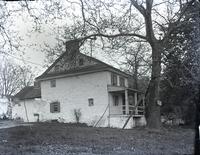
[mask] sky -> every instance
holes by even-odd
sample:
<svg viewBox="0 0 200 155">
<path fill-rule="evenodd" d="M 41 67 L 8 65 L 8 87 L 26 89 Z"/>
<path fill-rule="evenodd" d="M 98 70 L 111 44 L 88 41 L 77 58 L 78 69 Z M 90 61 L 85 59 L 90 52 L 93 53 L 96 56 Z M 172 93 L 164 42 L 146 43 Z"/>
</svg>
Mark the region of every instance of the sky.
<svg viewBox="0 0 200 155">
<path fill-rule="evenodd" d="M 75 4 L 69 5 L 63 2 L 67 0 L 61 0 L 61 5 L 65 5 L 65 10 L 57 11 L 54 12 L 45 16 L 40 15 L 42 8 L 40 3 L 49 4 L 53 3 L 50 7 L 46 9 L 52 10 L 60 6 L 56 6 L 56 1 L 45 1 L 35 0 L 37 1 L 29 2 L 29 6 L 35 6 L 39 9 L 35 10 L 31 10 L 31 13 L 38 15 L 43 19 L 41 23 L 41 29 L 36 31 L 35 30 L 35 24 L 32 17 L 27 12 L 27 10 L 24 10 L 23 13 L 17 13 L 9 19 L 13 24 L 8 28 L 15 30 L 22 39 L 21 44 L 22 46 L 18 52 L 12 53 L 6 56 L 18 63 L 24 65 L 31 66 L 35 72 L 36 76 L 40 75 L 47 68 L 43 66 L 46 65 L 45 58 L 45 53 L 41 51 L 44 47 L 44 43 L 45 43 L 51 46 L 55 45 L 56 43 L 55 37 L 57 37 L 56 31 L 61 30 L 65 24 L 69 25 L 73 23 L 73 16 L 77 16 L 81 13 L 79 8 Z M 115 63 L 104 53 L 100 50 L 93 52 L 93 56 L 118 68 L 120 67 Z M 17 9 L 18 7 L 15 2 L 8 2 L 8 8 L 12 8 Z M 160 20 L 162 21 L 164 19 L 155 17 L 157 21 Z M 49 20 L 53 17 L 55 18 L 53 23 Z M 116 1 L 123 4 L 123 1 L 118 0 Z M 161 8 L 159 8 L 159 11 L 163 12 Z M 154 0 L 158 2 L 163 0 Z M 77 0 L 73 0 L 74 3 Z"/>
<path fill-rule="evenodd" d="M 70 22 L 70 18 L 69 20 L 66 16 L 65 20 L 61 19 L 61 20 L 57 19 L 57 21 L 53 23 L 46 21 L 48 22 L 42 22 L 40 31 L 35 31 L 35 25 L 30 16 L 24 11 L 23 13 L 19 14 L 17 14 L 17 18 L 10 18 L 11 23 L 12 21 L 12 26 L 8 27 L 11 31 L 12 29 L 17 32 L 19 36 L 23 39 L 20 43 L 22 46 L 19 50 L 14 52 L 7 55 L 0 55 L 0 57 L 4 56 L 12 60 L 21 65 L 31 66 L 36 75 L 37 76 L 44 72 L 47 67 L 46 68 L 45 54 L 42 50 L 44 46 L 44 42 L 45 43 L 51 46 L 55 45 L 56 43 L 55 37 L 58 37 L 55 33 L 55 31 L 60 29 L 65 25 L 67 20 L 68 25 Z M 106 58 L 105 54 L 104 54 L 99 51 L 95 51 L 94 53 L 93 51 L 93 56 L 99 58 L 99 59 L 109 63 L 110 61 Z M 9 7 L 12 8 L 17 8 L 17 4 L 16 6 L 15 3 L 9 3 Z M 78 14 L 76 9 L 74 13 Z M 75 8 L 72 7 L 73 11 Z M 38 1 L 36 1 L 36 5 Z M 39 8 L 41 7 L 36 6 Z"/>
</svg>

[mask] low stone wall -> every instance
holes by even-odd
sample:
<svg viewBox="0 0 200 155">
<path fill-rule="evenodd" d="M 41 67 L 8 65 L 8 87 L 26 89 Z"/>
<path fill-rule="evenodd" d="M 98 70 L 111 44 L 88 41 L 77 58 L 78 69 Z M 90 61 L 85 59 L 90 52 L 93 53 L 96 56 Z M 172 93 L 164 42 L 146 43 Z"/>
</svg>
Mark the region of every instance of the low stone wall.
<svg viewBox="0 0 200 155">
<path fill-rule="evenodd" d="M 127 115 L 111 115 L 110 118 L 110 127 L 119 128 L 123 128 L 124 125 L 129 116 Z M 126 126 L 126 129 L 129 129 L 135 127 L 135 121 L 132 119 L 131 118 Z"/>
<path fill-rule="evenodd" d="M 129 116 L 127 115 L 111 115 L 110 118 L 110 127 L 119 128 L 123 128 L 123 127 Z M 145 126 L 146 124 L 146 120 L 144 116 L 140 117 L 135 117 L 135 118 L 133 117 L 130 119 L 125 128 L 125 129 L 129 129 L 133 128 L 137 126 Z"/>
</svg>

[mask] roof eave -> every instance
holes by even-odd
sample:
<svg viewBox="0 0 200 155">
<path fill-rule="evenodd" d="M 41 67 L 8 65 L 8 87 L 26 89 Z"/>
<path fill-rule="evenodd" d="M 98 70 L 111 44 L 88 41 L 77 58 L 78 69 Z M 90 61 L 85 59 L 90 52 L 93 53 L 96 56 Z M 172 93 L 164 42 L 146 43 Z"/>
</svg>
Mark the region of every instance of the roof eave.
<svg viewBox="0 0 200 155">
<path fill-rule="evenodd" d="M 110 71 L 110 72 L 114 72 L 123 76 L 126 77 L 131 76 L 121 71 L 116 70 L 113 68 L 107 67 L 105 68 L 104 68 L 96 70 L 87 71 L 74 73 L 68 73 L 61 75 L 54 75 L 47 77 L 48 76 L 44 77 L 46 76 L 42 77 L 42 76 L 36 78 L 37 81 L 41 81 L 53 79 L 58 78 L 62 78 L 75 76 L 87 74 L 99 72 Z"/>
</svg>

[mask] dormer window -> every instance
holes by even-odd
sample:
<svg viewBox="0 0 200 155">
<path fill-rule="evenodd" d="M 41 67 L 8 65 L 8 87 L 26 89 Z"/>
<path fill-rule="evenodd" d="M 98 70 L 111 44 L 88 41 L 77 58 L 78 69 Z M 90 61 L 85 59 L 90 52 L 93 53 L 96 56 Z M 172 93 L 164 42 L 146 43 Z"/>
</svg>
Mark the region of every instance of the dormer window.
<svg viewBox="0 0 200 155">
<path fill-rule="evenodd" d="M 85 59 L 81 58 L 79 60 L 79 66 L 83 66 L 84 64 L 84 60 Z"/>
</svg>

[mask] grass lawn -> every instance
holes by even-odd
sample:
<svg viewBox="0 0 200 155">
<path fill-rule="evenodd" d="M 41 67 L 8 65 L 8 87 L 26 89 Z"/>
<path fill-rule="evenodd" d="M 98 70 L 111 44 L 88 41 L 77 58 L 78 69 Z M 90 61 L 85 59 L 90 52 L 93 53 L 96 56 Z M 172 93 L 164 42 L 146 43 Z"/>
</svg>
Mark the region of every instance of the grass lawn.
<svg viewBox="0 0 200 155">
<path fill-rule="evenodd" d="M 109 128 L 95 128 L 89 127 L 82 125 L 71 124 L 53 123 L 38 123 L 31 126 L 31 128 L 28 126 L 20 126 L 7 129 L 0 129 L 0 155 L 69 155 L 73 154 L 88 155 L 94 155 L 98 154 L 109 155 L 189 155 L 193 154 L 194 131 L 191 129 L 182 128 L 178 127 L 174 128 L 166 127 L 159 131 L 153 131 L 143 128 L 136 128 L 128 130 L 115 129 Z"/>
</svg>

